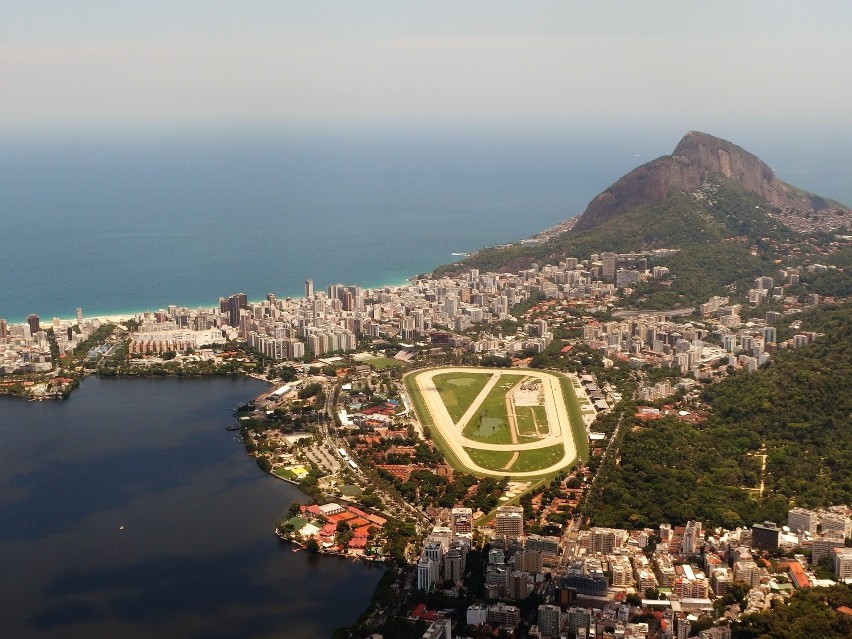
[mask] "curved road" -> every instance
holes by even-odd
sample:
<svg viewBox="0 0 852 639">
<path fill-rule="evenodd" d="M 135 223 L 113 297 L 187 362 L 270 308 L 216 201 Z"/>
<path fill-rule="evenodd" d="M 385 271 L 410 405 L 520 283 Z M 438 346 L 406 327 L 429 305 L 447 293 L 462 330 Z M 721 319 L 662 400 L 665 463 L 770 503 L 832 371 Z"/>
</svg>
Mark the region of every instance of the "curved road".
<svg viewBox="0 0 852 639">
<path fill-rule="evenodd" d="M 454 367 L 428 370 L 415 373 L 415 382 L 433 421 L 434 426 L 459 460 L 472 471 L 479 474 L 502 477 L 523 478 L 533 477 L 555 472 L 569 464 L 576 458 L 576 447 L 573 437 L 567 408 L 558 377 L 550 373 L 526 369 L 497 370 Z M 551 434 L 542 440 L 521 444 L 496 444 L 473 441 L 463 436 L 463 429 L 492 388 L 497 384 L 502 374 L 519 374 L 538 379 L 542 384 L 546 413 Z M 472 460 L 465 447 L 481 450 L 513 452 L 540 449 L 559 444 L 563 444 L 563 457 L 557 462 L 546 468 L 535 471 L 514 472 L 510 470 L 496 471 L 484 468 Z M 448 373 L 491 373 L 492 377 L 462 417 L 458 424 L 454 423 L 446 408 L 434 383 L 434 376 Z"/>
</svg>

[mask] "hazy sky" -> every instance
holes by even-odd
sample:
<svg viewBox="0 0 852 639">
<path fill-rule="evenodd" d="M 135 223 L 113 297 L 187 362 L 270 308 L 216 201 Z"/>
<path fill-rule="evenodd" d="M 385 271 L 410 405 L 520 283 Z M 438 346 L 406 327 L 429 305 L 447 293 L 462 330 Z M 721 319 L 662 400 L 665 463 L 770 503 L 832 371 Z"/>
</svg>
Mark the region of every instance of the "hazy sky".
<svg viewBox="0 0 852 639">
<path fill-rule="evenodd" d="M 852 37 L 852 2 L 714 1 L 523 1 L 388 2 L 157 0 L 5 0 L 0 23 L 0 128 L 71 124 L 156 122 L 238 123 L 352 121 L 608 123 L 640 121 L 818 123 L 852 126 Z"/>
</svg>

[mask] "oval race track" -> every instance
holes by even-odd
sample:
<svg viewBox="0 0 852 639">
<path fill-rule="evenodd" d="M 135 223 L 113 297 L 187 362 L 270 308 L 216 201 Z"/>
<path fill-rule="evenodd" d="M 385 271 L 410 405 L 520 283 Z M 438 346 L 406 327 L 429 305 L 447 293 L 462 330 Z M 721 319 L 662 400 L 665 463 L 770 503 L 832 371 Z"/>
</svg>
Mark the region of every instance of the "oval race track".
<svg viewBox="0 0 852 639">
<path fill-rule="evenodd" d="M 526 369 L 495 369 L 448 367 L 422 371 L 413 373 L 416 388 L 422 398 L 434 426 L 459 461 L 473 473 L 484 475 L 517 478 L 537 477 L 558 471 L 573 462 L 577 455 L 568 412 L 559 378 L 554 374 L 542 371 Z M 545 411 L 550 429 L 549 435 L 538 441 L 520 444 L 499 444 L 480 442 L 468 438 L 463 435 L 464 428 L 503 374 L 514 375 L 521 374 L 538 380 L 542 385 Z M 509 470 L 496 471 L 482 467 L 472 460 L 465 448 L 492 451 L 516 452 L 546 448 L 557 444 L 563 445 L 563 455 L 559 461 L 541 470 L 516 472 Z M 490 373 L 492 377 L 467 410 L 458 423 L 453 421 L 434 383 L 434 376 L 448 373 Z"/>
</svg>

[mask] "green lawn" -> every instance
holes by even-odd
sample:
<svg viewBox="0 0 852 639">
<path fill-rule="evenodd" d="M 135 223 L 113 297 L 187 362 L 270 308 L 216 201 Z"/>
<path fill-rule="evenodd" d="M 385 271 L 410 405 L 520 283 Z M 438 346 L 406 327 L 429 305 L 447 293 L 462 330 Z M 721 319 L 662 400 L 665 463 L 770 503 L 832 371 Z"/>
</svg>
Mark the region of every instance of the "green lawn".
<svg viewBox="0 0 852 639">
<path fill-rule="evenodd" d="M 298 531 L 302 528 L 308 523 L 308 519 L 301 517 L 293 517 L 286 522 L 293 526 L 293 531 Z"/>
<path fill-rule="evenodd" d="M 511 444 L 512 442 L 509 430 L 505 398 L 506 393 L 518 382 L 523 379 L 524 375 L 508 374 L 503 374 L 495 387 L 491 390 L 477 410 L 462 433 L 469 439 L 486 443 Z"/>
<path fill-rule="evenodd" d="M 534 437 L 537 433 L 536 423 L 534 417 L 533 407 L 525 406 L 516 406 L 515 408 L 518 430 L 518 434 L 523 437 Z"/>
<path fill-rule="evenodd" d="M 559 375 L 562 391 L 565 398 L 577 454 L 577 461 L 579 462 L 587 459 L 589 450 L 587 435 L 582 415 L 578 401 L 570 380 L 566 377 Z"/>
<path fill-rule="evenodd" d="M 392 358 L 382 357 L 365 360 L 365 363 L 379 370 L 383 370 L 389 368 L 400 367 L 405 365 L 405 363 Z"/>
<path fill-rule="evenodd" d="M 514 472 L 525 472 L 541 470 L 550 466 L 559 461 L 565 452 L 562 444 L 556 444 L 556 445 L 540 449 L 525 451 L 520 452 L 519 457 L 512 466 L 510 470 Z"/>
<path fill-rule="evenodd" d="M 466 372 L 464 373 L 449 373 L 436 375 L 433 380 L 444 404 L 454 422 L 458 422 L 464 413 L 470 406 L 491 377 L 491 373 Z"/>
<path fill-rule="evenodd" d="M 538 434 L 543 435 L 549 433 L 549 428 L 545 406 L 532 406 L 531 409 L 534 413 L 538 429 Z"/>
<path fill-rule="evenodd" d="M 549 431 L 545 407 L 543 406 L 519 406 L 515 408 L 519 434 L 521 438 L 527 438 L 528 442 L 538 439 L 539 435 L 546 435 Z"/>
<path fill-rule="evenodd" d="M 484 468 L 497 471 L 503 470 L 506 465 L 513 456 L 514 452 L 493 451 L 489 451 L 470 448 L 465 448 L 465 450 L 470 456 L 473 461 Z"/>
<path fill-rule="evenodd" d="M 516 472 L 532 472 L 546 468 L 558 462 L 563 456 L 563 447 L 561 443 L 545 448 L 520 452 L 517 459 L 507 471 Z M 484 468 L 497 471 L 504 470 L 506 465 L 513 456 L 514 452 L 492 451 L 479 450 L 465 447 L 472 460 Z"/>
<path fill-rule="evenodd" d="M 295 479 L 296 475 L 289 470 L 282 467 L 283 468 L 278 468 L 272 471 L 276 476 L 287 479 Z"/>
</svg>

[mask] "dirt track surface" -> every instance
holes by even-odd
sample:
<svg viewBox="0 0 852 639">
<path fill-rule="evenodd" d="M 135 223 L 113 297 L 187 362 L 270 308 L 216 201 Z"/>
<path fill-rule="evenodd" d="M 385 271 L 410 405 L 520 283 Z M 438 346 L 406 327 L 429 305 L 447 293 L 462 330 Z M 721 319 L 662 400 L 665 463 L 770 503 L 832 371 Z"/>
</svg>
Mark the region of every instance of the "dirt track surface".
<svg viewBox="0 0 852 639">
<path fill-rule="evenodd" d="M 564 396 L 558 376 L 543 371 L 523 370 L 524 375 L 538 379 L 542 385 L 545 410 L 550 428 L 550 435 L 538 441 L 520 444 L 496 444 L 473 441 L 463 435 L 463 430 L 489 392 L 499 381 L 502 374 L 519 374 L 517 369 L 502 370 L 450 367 L 414 372 L 415 384 L 423 399 L 434 426 L 458 459 L 472 472 L 484 475 L 518 478 L 533 477 L 555 472 L 569 464 L 576 458 L 576 449 Z M 471 459 L 465 448 L 493 451 L 516 452 L 545 448 L 562 443 L 563 455 L 559 461 L 546 468 L 534 471 L 514 472 L 510 470 L 495 471 L 481 467 Z M 434 383 L 434 376 L 447 373 L 491 373 L 492 377 L 467 410 L 458 423 L 454 423 Z"/>
</svg>

